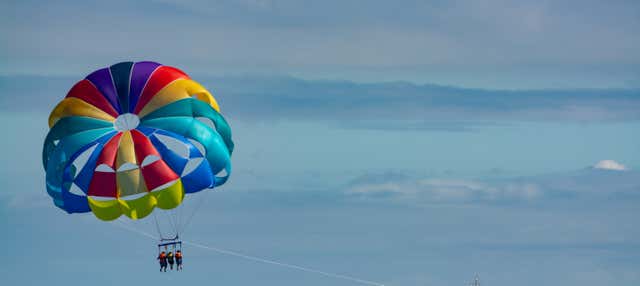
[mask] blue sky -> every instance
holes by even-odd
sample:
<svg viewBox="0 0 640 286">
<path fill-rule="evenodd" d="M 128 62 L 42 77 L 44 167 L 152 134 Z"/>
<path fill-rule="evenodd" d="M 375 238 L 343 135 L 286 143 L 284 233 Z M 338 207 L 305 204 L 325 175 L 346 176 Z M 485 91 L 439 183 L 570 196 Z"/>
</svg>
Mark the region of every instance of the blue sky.
<svg viewBox="0 0 640 286">
<path fill-rule="evenodd" d="M 153 60 L 183 69 L 214 93 L 231 125 L 235 144 L 232 179 L 223 187 L 184 202 L 186 210 L 205 200 L 184 236 L 193 242 L 391 285 L 462 285 L 479 273 L 484 285 L 638 285 L 640 281 L 640 229 L 638 223 L 640 196 L 640 7 L 636 1 L 425 1 L 244 1 L 130 1 L 44 3 L 29 1 L 0 3 L 0 54 L 0 127 L 6 134 L 0 144 L 0 181 L 6 184 L 0 195 L 0 227 L 7 230 L 0 239 L 8 249 L 0 273 L 9 284 L 112 285 L 116 283 L 163 283 L 249 285 L 358 285 L 351 282 L 187 247 L 185 273 L 157 275 L 153 240 L 86 215 L 68 215 L 54 207 L 45 190 L 40 154 L 47 127 L 47 114 L 75 82 L 91 71 L 124 60 Z M 154 234 L 153 221 L 121 222 Z M 592 168 L 603 159 L 624 165 L 624 170 Z"/>
<path fill-rule="evenodd" d="M 0 48 L 6 56 L 0 68 L 1 73 L 56 74 L 75 75 L 118 60 L 155 59 L 160 62 L 178 65 L 191 72 L 214 74 L 247 73 L 296 75 L 307 78 L 350 79 L 361 81 L 406 80 L 422 83 L 436 83 L 470 87 L 533 88 L 640 87 L 640 41 L 637 36 L 640 10 L 636 1 L 444 1 L 285 1 L 267 0 L 203 1 L 198 0 L 124 1 L 58 1 L 54 4 L 44 4 L 39 1 L 13 1 L 3 4 L 0 26 L 6 44 Z"/>
</svg>

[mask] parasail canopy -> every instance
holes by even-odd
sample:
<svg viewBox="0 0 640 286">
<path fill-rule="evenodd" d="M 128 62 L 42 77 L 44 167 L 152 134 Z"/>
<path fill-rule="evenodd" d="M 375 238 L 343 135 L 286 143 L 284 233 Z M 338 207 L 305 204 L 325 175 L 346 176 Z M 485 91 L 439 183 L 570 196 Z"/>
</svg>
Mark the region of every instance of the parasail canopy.
<svg viewBox="0 0 640 286">
<path fill-rule="evenodd" d="M 54 108 L 49 117 L 49 132 L 45 140 L 43 150 L 43 165 L 46 172 L 46 188 L 55 205 L 69 213 L 91 212 L 101 220 L 113 220 L 123 215 L 133 219 L 140 219 L 152 213 L 155 207 L 163 209 L 173 209 L 180 205 L 187 194 L 225 184 L 231 170 L 230 156 L 233 150 L 230 127 L 220 112 L 220 108 L 212 94 L 179 69 L 153 62 L 123 62 L 93 72 L 73 86 L 64 99 Z"/>
</svg>

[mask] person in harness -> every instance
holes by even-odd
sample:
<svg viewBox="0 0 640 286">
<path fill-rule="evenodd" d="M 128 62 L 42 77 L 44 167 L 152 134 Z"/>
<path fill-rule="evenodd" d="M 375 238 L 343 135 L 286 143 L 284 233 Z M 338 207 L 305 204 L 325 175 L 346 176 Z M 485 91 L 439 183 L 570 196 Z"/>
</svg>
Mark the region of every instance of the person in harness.
<svg viewBox="0 0 640 286">
<path fill-rule="evenodd" d="M 167 259 L 170 266 L 170 269 L 173 270 L 174 260 L 174 254 L 170 251 L 167 255 Z M 166 270 L 166 266 L 165 264 L 165 268 Z"/>
<path fill-rule="evenodd" d="M 160 266 L 160 270 L 162 273 L 162 271 L 166 272 L 167 264 L 167 256 L 163 250 L 159 255 L 158 254 L 157 260 L 159 260 Z"/>
<path fill-rule="evenodd" d="M 180 250 L 177 250 L 175 255 L 176 263 L 176 270 L 178 271 L 182 270 L 182 254 Z"/>
</svg>

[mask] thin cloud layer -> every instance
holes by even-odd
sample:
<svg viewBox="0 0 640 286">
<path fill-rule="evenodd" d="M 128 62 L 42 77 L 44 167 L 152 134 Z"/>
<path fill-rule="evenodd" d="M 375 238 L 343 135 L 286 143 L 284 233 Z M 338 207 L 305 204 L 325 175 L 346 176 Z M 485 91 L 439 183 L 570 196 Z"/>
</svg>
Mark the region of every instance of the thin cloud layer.
<svg viewBox="0 0 640 286">
<path fill-rule="evenodd" d="M 467 131 L 482 125 L 495 125 L 494 121 L 508 120 L 541 121 L 584 121 L 588 122 L 640 120 L 640 90 L 624 89 L 544 90 L 496 90 L 474 89 L 435 85 L 418 85 L 402 82 L 360 84 L 346 81 L 311 81 L 286 77 L 224 77 L 210 78 L 193 75 L 195 79 L 210 89 L 222 104 L 225 114 L 233 118 L 262 121 L 277 120 L 311 120 L 334 121 L 347 128 L 359 128 L 393 130 L 440 130 Z M 0 97 L 0 111 L 29 110 L 50 111 L 56 102 L 63 98 L 75 81 L 81 78 L 62 77 L 2 76 L 0 80 L 0 92 L 9 96 Z"/>
<path fill-rule="evenodd" d="M 449 203 L 487 203 L 491 204 L 543 202 L 555 199 L 571 198 L 598 199 L 640 198 L 640 172 L 613 173 L 598 169 L 586 169 L 581 171 L 534 176 L 500 179 L 463 179 L 449 178 L 415 177 L 390 172 L 384 173 L 366 174 L 351 181 L 344 189 L 344 194 L 363 199 L 387 199 L 404 203 L 414 204 Z"/>
<path fill-rule="evenodd" d="M 359 198 L 372 199 L 390 199 L 406 203 L 495 203 L 529 201 L 534 200 L 541 196 L 542 192 L 539 186 L 531 182 L 508 181 L 504 182 L 492 182 L 470 179 L 414 178 L 393 173 L 385 173 L 381 174 L 368 174 L 355 179 L 343 191 L 348 195 Z"/>
<path fill-rule="evenodd" d="M 455 84 L 495 82 L 488 86 L 595 87 L 639 87 L 640 52 L 638 2 L 566 1 L 532 2 L 491 0 L 459 3 L 455 1 L 316 1 L 312 4 L 286 0 L 262 1 L 199 1 L 148 0 L 144 1 L 84 1 L 81 6 L 75 1 L 59 1 L 48 3 L 29 1 L 11 1 L 0 8 L 0 36 L 7 41 L 0 48 L 5 57 L 0 66 L 0 74 L 67 74 L 83 71 L 96 64 L 107 65 L 119 60 L 156 60 L 170 64 L 180 63 L 186 70 L 214 74 L 222 72 L 260 72 L 284 74 L 324 74 L 331 78 L 340 73 L 351 79 L 359 77 L 392 80 L 411 78 L 426 83 L 434 76 Z"/>
<path fill-rule="evenodd" d="M 407 126 L 407 121 L 418 122 L 417 126 L 429 127 L 429 121 L 438 120 L 458 121 L 465 120 L 504 120 L 583 121 L 631 120 L 640 119 L 640 90 L 607 89 L 559 90 L 496 90 L 474 89 L 435 85 L 417 85 L 404 82 L 395 82 L 363 84 L 345 81 L 309 81 L 291 78 L 266 78 L 262 79 L 242 78 L 222 78 L 203 81 L 206 85 L 214 87 L 214 93 L 225 95 L 226 110 L 242 115 L 284 119 L 293 118 L 311 118 L 327 120 L 335 119 L 340 120 L 347 119 L 351 121 L 368 120 L 370 125 L 381 126 Z"/>
</svg>

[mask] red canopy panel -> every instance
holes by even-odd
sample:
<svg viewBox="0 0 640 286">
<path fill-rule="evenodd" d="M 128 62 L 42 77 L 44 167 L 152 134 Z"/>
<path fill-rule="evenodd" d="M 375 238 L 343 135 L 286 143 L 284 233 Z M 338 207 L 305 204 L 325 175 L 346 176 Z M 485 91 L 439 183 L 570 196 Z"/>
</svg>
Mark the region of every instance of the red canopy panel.
<svg viewBox="0 0 640 286">
<path fill-rule="evenodd" d="M 78 98 L 96 107 L 114 117 L 118 117 L 118 113 L 109 102 L 92 83 L 88 79 L 84 79 L 75 84 L 68 93 L 66 97 L 73 97 Z"/>
<path fill-rule="evenodd" d="M 189 79 L 188 75 L 180 70 L 179 69 L 167 66 L 163 66 L 155 70 L 146 84 L 134 110 L 134 114 L 138 114 L 151 99 L 155 94 L 167 85 L 172 82 L 178 79 L 182 78 Z"/>
</svg>

